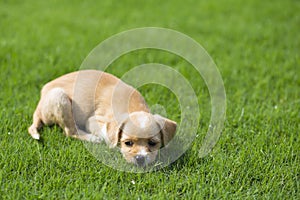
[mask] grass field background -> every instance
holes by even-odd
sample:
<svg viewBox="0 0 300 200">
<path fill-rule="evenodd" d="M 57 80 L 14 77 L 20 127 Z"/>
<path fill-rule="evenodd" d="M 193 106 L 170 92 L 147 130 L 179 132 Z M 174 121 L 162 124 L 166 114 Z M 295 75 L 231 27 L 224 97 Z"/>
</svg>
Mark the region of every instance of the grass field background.
<svg viewBox="0 0 300 200">
<path fill-rule="evenodd" d="M 0 199 L 103 199 L 173 199 L 177 198 L 196 199 L 242 199 L 300 199 L 300 82 L 299 73 L 300 59 L 299 55 L 300 47 L 299 31 L 300 19 L 300 2 L 295 0 L 251 1 L 216 0 L 208 1 L 129 1 L 14 1 L 0 1 L 0 103 L 1 107 L 0 120 Z M 204 158 L 198 158 L 198 151 L 208 126 L 210 114 L 210 101 L 208 92 L 202 80 L 197 77 L 189 64 L 174 55 L 153 50 L 134 52 L 121 58 L 112 64 L 108 71 L 119 76 L 135 65 L 151 62 L 162 63 L 173 67 L 185 76 L 199 95 L 200 109 L 202 114 L 197 138 L 186 154 L 170 166 L 156 172 L 140 174 L 121 172 L 106 166 L 97 160 L 88 152 L 80 141 L 66 138 L 59 127 L 44 128 L 42 132 L 43 142 L 34 141 L 27 133 L 27 128 L 32 122 L 32 114 L 39 99 L 39 92 L 43 84 L 63 74 L 79 69 L 82 61 L 95 46 L 110 36 L 129 29 L 148 26 L 154 26 L 174 29 L 192 37 L 204 47 L 215 61 L 223 78 L 227 96 L 227 117 L 221 138 L 211 154 Z M 155 85 L 150 85 L 139 88 L 150 105 L 160 104 L 164 106 L 170 118 L 176 120 L 180 119 L 176 98 L 166 89 Z"/>
</svg>

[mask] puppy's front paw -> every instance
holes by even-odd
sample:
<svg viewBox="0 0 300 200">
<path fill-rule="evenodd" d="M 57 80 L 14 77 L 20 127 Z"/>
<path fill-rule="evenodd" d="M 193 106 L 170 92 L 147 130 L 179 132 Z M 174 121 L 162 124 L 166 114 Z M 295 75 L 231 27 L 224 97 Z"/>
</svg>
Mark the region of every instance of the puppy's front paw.
<svg viewBox="0 0 300 200">
<path fill-rule="evenodd" d="M 89 137 L 89 141 L 95 143 L 101 143 L 102 142 L 102 138 L 91 134 Z"/>
</svg>

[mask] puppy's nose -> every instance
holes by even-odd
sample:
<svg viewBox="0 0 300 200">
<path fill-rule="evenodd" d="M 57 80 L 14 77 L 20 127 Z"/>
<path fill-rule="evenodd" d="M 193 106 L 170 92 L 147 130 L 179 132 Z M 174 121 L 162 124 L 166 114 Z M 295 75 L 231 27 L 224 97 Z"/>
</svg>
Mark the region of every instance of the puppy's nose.
<svg viewBox="0 0 300 200">
<path fill-rule="evenodd" d="M 140 166 L 144 165 L 145 161 L 145 156 L 141 155 L 137 155 L 136 157 L 135 155 L 135 158 L 137 162 L 138 165 Z"/>
</svg>

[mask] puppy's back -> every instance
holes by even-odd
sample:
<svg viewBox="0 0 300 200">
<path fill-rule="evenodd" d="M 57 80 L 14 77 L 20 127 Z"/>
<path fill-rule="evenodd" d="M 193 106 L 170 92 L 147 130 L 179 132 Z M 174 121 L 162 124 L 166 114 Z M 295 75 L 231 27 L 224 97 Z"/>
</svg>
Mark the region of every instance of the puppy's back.
<svg viewBox="0 0 300 200">
<path fill-rule="evenodd" d="M 82 70 L 80 71 L 72 72 L 57 78 L 47 83 L 43 88 L 41 92 L 42 97 L 46 95 L 52 88 L 62 88 L 65 92 L 72 102 L 73 114 L 74 119 L 79 126 L 84 126 L 86 120 L 91 116 L 95 114 L 105 116 L 114 114 L 121 114 L 125 112 L 132 113 L 130 112 L 141 111 L 150 112 L 143 97 L 138 91 L 113 75 L 101 71 L 93 70 Z M 113 111 L 113 105 L 117 112 Z"/>
</svg>

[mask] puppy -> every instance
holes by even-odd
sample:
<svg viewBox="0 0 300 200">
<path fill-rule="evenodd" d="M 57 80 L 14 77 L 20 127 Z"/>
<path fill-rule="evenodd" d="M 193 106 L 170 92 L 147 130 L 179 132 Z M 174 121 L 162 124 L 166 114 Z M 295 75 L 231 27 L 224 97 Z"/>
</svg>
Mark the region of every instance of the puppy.
<svg viewBox="0 0 300 200">
<path fill-rule="evenodd" d="M 39 131 L 43 125 L 47 125 L 58 124 L 64 131 L 67 136 L 90 142 L 99 142 L 104 141 L 112 148 L 119 147 L 126 161 L 141 166 L 145 166 L 151 164 L 156 158 L 159 149 L 167 145 L 174 136 L 176 131 L 176 122 L 165 118 L 159 115 L 155 115 L 151 114 L 145 101 L 139 92 L 116 77 L 107 73 L 95 70 L 83 70 L 64 75 L 46 84 L 41 91 L 41 97 L 33 116 L 33 123 L 28 130 L 31 136 L 39 141 L 40 137 Z"/>
</svg>

